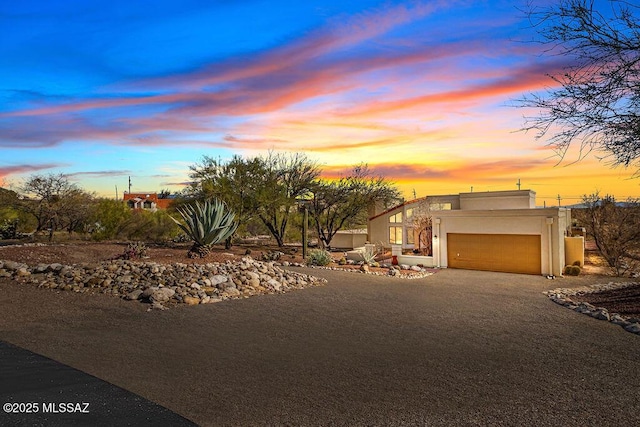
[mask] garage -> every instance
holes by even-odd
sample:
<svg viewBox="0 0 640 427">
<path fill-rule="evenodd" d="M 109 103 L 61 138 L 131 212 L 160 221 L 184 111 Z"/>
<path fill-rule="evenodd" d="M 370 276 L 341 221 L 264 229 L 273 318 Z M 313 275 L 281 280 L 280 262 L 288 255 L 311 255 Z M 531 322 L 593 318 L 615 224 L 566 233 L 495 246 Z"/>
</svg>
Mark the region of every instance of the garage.
<svg viewBox="0 0 640 427">
<path fill-rule="evenodd" d="M 447 249 L 448 267 L 453 268 L 531 274 L 541 274 L 541 235 L 511 234 L 480 234 L 458 233 L 447 233 Z"/>
</svg>

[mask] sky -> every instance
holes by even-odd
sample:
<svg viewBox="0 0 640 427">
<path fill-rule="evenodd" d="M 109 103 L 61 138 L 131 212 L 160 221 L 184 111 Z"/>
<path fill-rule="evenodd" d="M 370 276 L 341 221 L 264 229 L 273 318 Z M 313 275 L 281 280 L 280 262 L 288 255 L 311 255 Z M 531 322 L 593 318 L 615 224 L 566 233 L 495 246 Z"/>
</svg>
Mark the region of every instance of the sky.
<svg viewBox="0 0 640 427">
<path fill-rule="evenodd" d="M 252 156 L 275 152 L 303 152 L 322 167 L 325 177 L 338 177 L 360 162 L 397 184 L 407 198 L 477 191 L 528 189 L 536 190 L 538 205 L 556 206 L 577 203 L 582 195 L 598 191 L 621 199 L 640 196 L 640 180 L 631 178 L 633 170 L 612 167 L 593 153 L 582 159 L 576 149 L 561 159 L 532 133 L 521 132 L 525 116 L 536 112 L 515 107 L 523 95 L 545 90 L 554 82 L 546 75 L 563 70 L 563 58 L 544 54 L 542 46 L 531 42 L 532 30 L 518 1 L 240 0 L 189 0 L 167 1 L 24 0 L 0 4 L 0 185 L 16 189 L 31 174 L 62 173 L 86 190 L 105 197 L 121 197 L 131 177 L 131 192 L 180 191 L 189 180 L 189 168 L 205 155 L 225 160 L 234 155 Z"/>
</svg>

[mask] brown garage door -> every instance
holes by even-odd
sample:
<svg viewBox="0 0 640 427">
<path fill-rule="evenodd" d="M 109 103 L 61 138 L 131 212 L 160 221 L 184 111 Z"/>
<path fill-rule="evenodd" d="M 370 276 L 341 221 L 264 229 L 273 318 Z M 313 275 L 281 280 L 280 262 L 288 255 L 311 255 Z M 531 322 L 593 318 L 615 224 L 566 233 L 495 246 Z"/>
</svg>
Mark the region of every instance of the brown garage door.
<svg viewBox="0 0 640 427">
<path fill-rule="evenodd" d="M 447 233 L 447 246 L 448 266 L 454 268 L 532 274 L 541 274 L 541 235 L 480 234 L 469 234 Z"/>
</svg>

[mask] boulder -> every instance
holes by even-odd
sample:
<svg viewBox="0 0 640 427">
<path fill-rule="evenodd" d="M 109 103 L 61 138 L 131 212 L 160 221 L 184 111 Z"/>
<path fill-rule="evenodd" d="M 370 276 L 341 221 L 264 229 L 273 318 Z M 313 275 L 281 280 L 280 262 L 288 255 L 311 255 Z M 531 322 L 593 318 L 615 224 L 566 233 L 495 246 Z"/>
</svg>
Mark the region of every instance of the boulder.
<svg viewBox="0 0 640 427">
<path fill-rule="evenodd" d="M 149 297 L 149 299 L 152 303 L 155 302 L 162 303 L 167 302 L 170 298 L 174 296 L 175 292 L 173 289 L 164 287 L 163 288 L 159 288 L 153 291 Z"/>
</svg>

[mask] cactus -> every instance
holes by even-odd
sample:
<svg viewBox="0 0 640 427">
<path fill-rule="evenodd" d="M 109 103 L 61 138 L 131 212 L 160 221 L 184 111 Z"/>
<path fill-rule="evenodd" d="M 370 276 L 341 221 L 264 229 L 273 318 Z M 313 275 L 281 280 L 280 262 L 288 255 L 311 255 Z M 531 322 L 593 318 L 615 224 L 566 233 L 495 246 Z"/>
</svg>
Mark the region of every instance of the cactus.
<svg viewBox="0 0 640 427">
<path fill-rule="evenodd" d="M 213 245 L 225 240 L 233 234 L 236 230 L 238 225 L 235 221 L 235 214 L 227 208 L 226 204 L 218 200 L 207 200 L 202 204 L 196 201 L 192 204 L 188 204 L 177 209 L 185 223 L 185 225 L 174 219 L 177 224 L 194 242 L 187 255 L 191 258 L 201 257 L 202 258 L 208 255 Z"/>
</svg>

